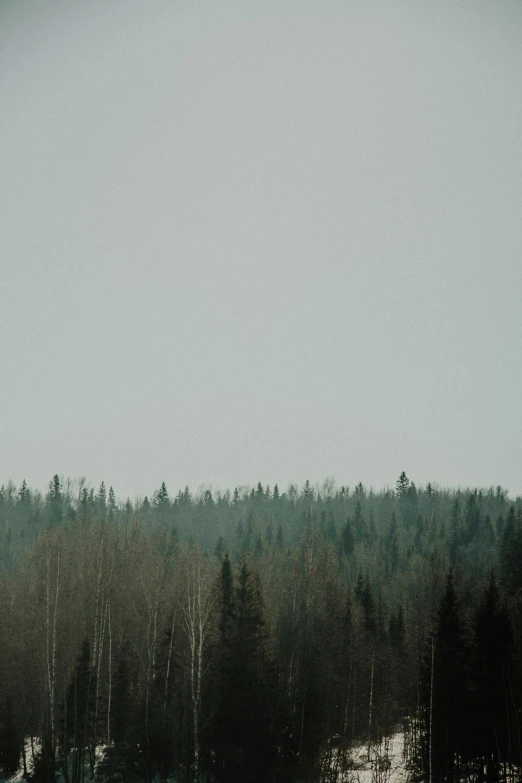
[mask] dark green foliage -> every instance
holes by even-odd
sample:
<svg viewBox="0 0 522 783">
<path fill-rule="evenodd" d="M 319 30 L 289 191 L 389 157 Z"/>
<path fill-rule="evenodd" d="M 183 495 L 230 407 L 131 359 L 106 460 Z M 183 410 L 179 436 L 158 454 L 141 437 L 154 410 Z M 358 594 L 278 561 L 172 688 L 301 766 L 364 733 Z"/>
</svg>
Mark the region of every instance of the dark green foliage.
<svg viewBox="0 0 522 783">
<path fill-rule="evenodd" d="M 0 658 L 0 751 L 5 770 L 17 765 L 23 734 L 38 741 L 35 778 L 49 783 L 56 771 L 73 783 L 84 783 L 94 771 L 95 746 L 110 744 L 95 776 L 110 781 L 163 781 L 175 775 L 179 783 L 194 783 L 194 717 L 187 580 L 198 562 L 210 595 L 203 648 L 199 735 L 200 775 L 218 781 L 315 781 L 327 778 L 323 763 L 333 744 L 348 761 L 353 744 L 369 744 L 372 755 L 386 735 L 407 717 L 409 761 L 416 773 L 428 779 L 431 746 L 433 782 L 469 778 L 477 783 L 515 780 L 521 759 L 522 669 L 522 502 L 497 489 L 448 491 L 429 484 L 424 491 L 402 474 L 394 491 L 375 492 L 361 486 L 289 487 L 285 493 L 264 484 L 222 493 L 204 490 L 193 497 L 186 488 L 171 498 L 165 484 L 143 501 L 118 504 L 113 491 L 53 478 L 44 497 L 25 484 L 0 489 L 0 626 L 3 630 L 3 652 Z M 54 739 L 52 743 L 49 674 L 56 626 Z M 498 583 L 488 575 L 492 566 L 498 571 Z"/>
<path fill-rule="evenodd" d="M 267 647 L 267 638 L 259 580 L 246 561 L 242 563 L 235 590 L 230 561 L 227 554 L 222 565 L 220 584 L 220 643 L 216 678 L 218 683 L 217 707 L 213 735 L 214 774 L 218 780 L 251 781 L 264 780 L 275 762 L 275 749 L 271 710 L 275 693 L 271 679 L 271 665 Z"/>
<path fill-rule="evenodd" d="M 355 543 L 354 534 L 353 536 L 352 525 L 349 517 L 346 522 L 342 530 L 341 538 L 342 544 L 342 549 L 343 553 L 347 556 L 351 556 L 353 554 Z"/>
<path fill-rule="evenodd" d="M 66 698 L 63 706 L 60 743 L 63 751 L 64 763 L 68 763 L 70 754 L 72 763 L 71 783 L 79 783 L 83 778 L 87 752 L 92 754 L 96 743 L 95 709 L 96 681 L 96 676 L 91 666 L 90 642 L 85 639 L 66 690 Z"/>
<path fill-rule="evenodd" d="M 49 484 L 49 488 L 46 497 L 49 525 L 55 525 L 61 522 L 63 515 L 63 510 L 64 500 L 59 476 L 56 473 Z"/>
<path fill-rule="evenodd" d="M 410 483 L 408 478 L 404 470 L 400 475 L 396 483 L 396 493 L 400 500 L 406 497 Z"/>
<path fill-rule="evenodd" d="M 502 582 L 508 591 L 513 595 L 522 585 L 522 532 L 519 526 L 517 526 L 514 507 L 511 505 L 508 515 L 501 541 L 499 556 L 500 566 L 500 574 Z"/>
<path fill-rule="evenodd" d="M 510 757 L 511 735 L 515 733 L 516 726 L 512 698 L 512 653 L 513 641 L 510 620 L 505 608 L 502 604 L 493 572 L 492 571 L 474 619 L 473 655 L 472 664 L 472 687 L 474 723 L 474 757 L 480 759 L 480 765 L 486 767 L 486 781 L 493 781 L 497 779 L 501 760 Z"/>
<path fill-rule="evenodd" d="M 469 688 L 467 662 L 469 652 L 466 646 L 458 599 L 454 587 L 453 573 L 450 569 L 447 577 L 446 588 L 437 612 L 435 634 L 426 652 L 423 685 L 426 727 L 432 726 L 431 739 L 427 727 L 427 742 L 431 742 L 431 752 L 433 768 L 433 780 L 438 781 L 451 781 L 459 778 L 459 769 L 468 752 L 469 734 Z M 425 749 L 426 757 L 425 764 L 427 769 L 428 765 L 429 744 Z M 433 678 L 433 690 L 430 686 Z"/>
</svg>

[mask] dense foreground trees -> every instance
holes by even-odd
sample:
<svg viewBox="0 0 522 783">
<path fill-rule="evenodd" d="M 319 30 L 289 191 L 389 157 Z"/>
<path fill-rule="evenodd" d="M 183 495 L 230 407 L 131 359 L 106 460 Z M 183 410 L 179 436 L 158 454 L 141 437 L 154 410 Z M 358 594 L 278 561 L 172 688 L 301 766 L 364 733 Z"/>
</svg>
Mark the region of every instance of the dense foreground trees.
<svg viewBox="0 0 522 783">
<path fill-rule="evenodd" d="M 511 503 L 502 489 L 451 492 L 430 486 L 420 490 L 402 473 L 393 492 L 369 493 L 361 486 L 336 488 L 330 481 L 318 490 L 307 482 L 302 490 L 262 487 L 220 495 L 207 490 L 195 498 L 185 489 L 172 500 L 164 483 L 152 499 L 119 505 L 104 484 L 97 491 L 53 477 L 46 498 L 26 487 L 4 486 L 0 492 L 0 628 L 0 766 L 6 776 L 20 767 L 36 780 L 49 781 L 60 775 L 68 783 L 83 783 L 86 779 L 208 781 L 332 781 L 354 766 L 354 748 L 373 759 L 382 752 L 386 737 L 404 725 L 408 762 L 414 774 L 432 781 L 519 779 L 522 762 L 522 505 L 519 498 Z"/>
</svg>

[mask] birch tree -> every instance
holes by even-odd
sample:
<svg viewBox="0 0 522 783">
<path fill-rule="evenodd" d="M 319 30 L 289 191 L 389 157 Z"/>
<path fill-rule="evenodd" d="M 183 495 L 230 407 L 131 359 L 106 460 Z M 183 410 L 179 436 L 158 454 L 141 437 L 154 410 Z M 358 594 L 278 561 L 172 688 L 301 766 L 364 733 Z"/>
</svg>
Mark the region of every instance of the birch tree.
<svg viewBox="0 0 522 783">
<path fill-rule="evenodd" d="M 180 608 L 183 628 L 187 644 L 187 663 L 193 736 L 192 779 L 198 782 L 200 769 L 200 743 L 203 687 L 208 668 L 208 649 L 213 617 L 212 612 L 216 599 L 214 587 L 214 577 L 208 562 L 199 549 L 185 552 L 182 562 L 184 585 Z"/>
</svg>

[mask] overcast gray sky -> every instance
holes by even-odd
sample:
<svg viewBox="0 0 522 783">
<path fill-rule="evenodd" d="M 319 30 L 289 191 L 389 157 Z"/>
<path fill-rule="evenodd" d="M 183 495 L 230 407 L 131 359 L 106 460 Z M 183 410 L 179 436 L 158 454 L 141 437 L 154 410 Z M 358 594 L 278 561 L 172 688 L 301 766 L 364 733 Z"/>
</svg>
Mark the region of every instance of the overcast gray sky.
<svg viewBox="0 0 522 783">
<path fill-rule="evenodd" d="M 0 479 L 45 486 L 53 473 L 111 483 L 119 496 L 150 493 L 164 479 L 172 493 L 182 486 L 301 482 L 334 476 L 340 483 L 392 484 L 402 469 L 416 481 L 453 485 L 504 485 L 514 494 L 522 492 L 522 6 L 519 2 L 283 2 L 182 2 L 0 0 L 0 332 L 2 367 L 0 410 Z"/>
</svg>

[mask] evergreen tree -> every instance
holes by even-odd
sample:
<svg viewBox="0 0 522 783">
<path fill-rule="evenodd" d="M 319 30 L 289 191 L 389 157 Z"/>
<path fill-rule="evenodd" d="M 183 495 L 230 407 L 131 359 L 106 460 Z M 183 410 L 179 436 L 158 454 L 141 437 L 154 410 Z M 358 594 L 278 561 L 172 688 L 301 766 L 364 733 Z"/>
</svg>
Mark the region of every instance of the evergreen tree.
<svg viewBox="0 0 522 783">
<path fill-rule="evenodd" d="M 353 554 L 355 543 L 350 518 L 348 517 L 344 526 L 342 530 L 341 538 L 342 544 L 342 550 L 345 555 L 349 557 Z"/>
<path fill-rule="evenodd" d="M 511 663 L 513 639 L 509 617 L 501 602 L 493 571 L 492 570 L 474 621 L 474 632 L 472 680 L 473 713 L 475 717 L 473 724 L 473 735 L 475 750 L 479 770 L 486 768 L 486 779 L 489 783 L 498 780 L 501 759 L 510 758 L 510 741 L 512 726 L 512 714 L 513 702 L 510 690 L 511 678 Z"/>
<path fill-rule="evenodd" d="M 60 523 L 63 517 L 63 497 L 60 479 L 56 473 L 50 482 L 46 498 L 48 512 L 49 524 L 52 526 Z"/>
<path fill-rule="evenodd" d="M 66 698 L 63 708 L 61 743 L 64 754 L 64 763 L 68 762 L 69 750 L 72 754 L 72 772 L 71 783 L 79 783 L 84 780 L 84 769 L 86 761 L 86 752 L 93 753 L 96 746 L 96 728 L 94 724 L 96 687 L 95 682 L 95 672 L 91 669 L 90 642 L 85 638 L 67 689 Z M 90 759 L 92 767 L 93 758 Z"/>
<path fill-rule="evenodd" d="M 522 584 L 522 564 L 520 558 L 521 551 L 520 540 L 520 533 L 517 527 L 516 522 L 515 509 L 511 505 L 507 518 L 500 546 L 499 556 L 501 580 L 506 590 L 508 590 L 513 595 Z"/>
<path fill-rule="evenodd" d="M 102 480 L 96 496 L 96 503 L 98 511 L 101 517 L 105 517 L 107 509 L 107 496 L 105 484 Z"/>
<path fill-rule="evenodd" d="M 256 559 L 262 557 L 264 550 L 262 540 L 260 535 L 258 534 L 256 538 L 256 541 L 254 551 L 254 555 Z"/>
<path fill-rule="evenodd" d="M 426 741 L 425 748 L 425 771 L 431 767 L 434 782 L 458 780 L 469 749 L 469 691 L 466 664 L 467 652 L 458 601 L 453 582 L 453 573 L 451 568 L 447 577 L 446 588 L 437 612 L 434 647 L 427 650 L 424 671 L 423 688 L 425 711 Z"/>
<path fill-rule="evenodd" d="M 112 486 L 110 486 L 108 496 L 108 515 L 110 520 L 114 519 L 116 513 L 117 507 L 114 490 Z"/>
<path fill-rule="evenodd" d="M 395 513 L 393 513 L 391 522 L 386 532 L 384 543 L 384 547 L 386 555 L 386 562 L 391 574 L 394 574 L 397 569 L 399 560 L 398 531 L 398 525 Z"/>
<path fill-rule="evenodd" d="M 275 762 L 275 744 L 273 735 L 271 710 L 274 698 L 271 680 L 271 669 L 267 646 L 267 637 L 259 581 L 255 574 L 243 560 L 233 601 L 232 603 L 232 580 L 229 560 L 224 558 L 221 579 L 222 600 L 220 634 L 224 657 L 222 665 L 222 690 L 217 720 L 221 727 L 221 741 L 216 747 L 216 752 L 220 758 L 216 771 L 217 780 L 229 781 L 233 780 L 239 783 L 263 781 L 269 777 Z"/>
<path fill-rule="evenodd" d="M 476 492 L 469 496 L 466 504 L 465 513 L 465 539 L 468 543 L 477 538 L 480 533 L 481 527 L 481 516 L 477 501 L 477 496 Z"/>
<path fill-rule="evenodd" d="M 396 493 L 399 499 L 405 498 L 407 492 L 410 485 L 410 482 L 405 472 L 402 471 L 396 483 Z"/>
<path fill-rule="evenodd" d="M 330 509 L 328 516 L 328 520 L 326 528 L 326 535 L 328 540 L 332 542 L 337 542 L 337 530 L 335 518 L 332 511 Z"/>
<path fill-rule="evenodd" d="M 18 501 L 22 503 L 27 503 L 30 497 L 30 493 L 25 479 L 23 479 L 20 489 L 18 493 Z"/>
<path fill-rule="evenodd" d="M 367 526 L 360 501 L 358 500 L 355 506 L 355 510 L 353 518 L 353 527 L 357 541 L 361 541 L 367 533 Z"/>
</svg>

